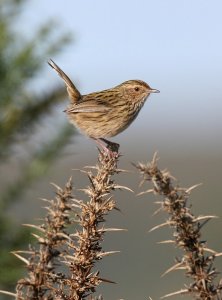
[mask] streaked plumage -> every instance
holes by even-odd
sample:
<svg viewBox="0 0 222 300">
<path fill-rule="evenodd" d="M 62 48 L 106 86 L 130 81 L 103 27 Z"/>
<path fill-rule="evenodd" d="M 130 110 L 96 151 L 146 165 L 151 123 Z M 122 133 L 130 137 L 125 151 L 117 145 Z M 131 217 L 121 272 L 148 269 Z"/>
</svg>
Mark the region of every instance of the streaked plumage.
<svg viewBox="0 0 222 300">
<path fill-rule="evenodd" d="M 92 93 L 85 95 L 81 95 L 80 93 L 66 74 L 51 60 L 48 63 L 62 78 L 66 84 L 68 93 L 70 98 L 70 104 L 66 111 L 69 120 L 85 134 L 94 139 L 102 139 L 114 136 L 126 129 L 133 121 L 137 116 L 144 103 L 151 93 L 156 93 L 160 91 L 151 88 L 148 84 L 140 80 L 130 80 L 125 82 L 110 89 Z"/>
</svg>

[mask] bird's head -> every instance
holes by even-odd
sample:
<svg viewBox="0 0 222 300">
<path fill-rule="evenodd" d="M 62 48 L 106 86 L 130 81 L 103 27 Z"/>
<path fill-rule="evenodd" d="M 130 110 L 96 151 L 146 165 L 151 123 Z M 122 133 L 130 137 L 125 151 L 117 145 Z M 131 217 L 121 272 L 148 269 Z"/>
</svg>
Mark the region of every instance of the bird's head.
<svg viewBox="0 0 222 300">
<path fill-rule="evenodd" d="M 122 90 L 122 91 L 126 98 L 128 96 L 131 101 L 136 102 L 144 102 L 151 93 L 159 93 L 159 90 L 151 88 L 146 82 L 139 80 L 131 80 L 124 82 L 118 86 L 117 87 Z"/>
</svg>

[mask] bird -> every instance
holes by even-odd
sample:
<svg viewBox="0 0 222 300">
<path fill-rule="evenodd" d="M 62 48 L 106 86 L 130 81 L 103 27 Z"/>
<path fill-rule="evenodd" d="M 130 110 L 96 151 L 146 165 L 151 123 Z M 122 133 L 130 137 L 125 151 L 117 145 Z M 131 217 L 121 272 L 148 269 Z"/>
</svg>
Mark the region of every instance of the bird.
<svg viewBox="0 0 222 300">
<path fill-rule="evenodd" d="M 70 122 L 82 132 L 82 133 L 98 142 L 101 147 L 111 153 L 117 153 L 120 145 L 106 139 L 117 135 L 123 131 L 135 120 L 148 97 L 149 97 L 151 93 L 159 93 L 160 91 L 152 88 L 145 82 L 141 80 L 129 80 L 109 89 L 82 95 L 71 80 L 61 68 L 51 59 L 47 62 L 58 74 L 62 78 L 65 83 L 70 100 L 70 103 L 65 111 Z"/>
</svg>

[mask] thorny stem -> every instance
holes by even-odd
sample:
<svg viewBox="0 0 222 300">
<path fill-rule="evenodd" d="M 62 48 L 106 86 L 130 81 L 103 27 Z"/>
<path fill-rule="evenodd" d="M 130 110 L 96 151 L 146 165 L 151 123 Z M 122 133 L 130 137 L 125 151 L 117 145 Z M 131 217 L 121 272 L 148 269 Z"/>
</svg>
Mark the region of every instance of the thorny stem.
<svg viewBox="0 0 222 300">
<path fill-rule="evenodd" d="M 63 245 L 66 241 L 65 234 L 65 227 L 70 224 L 69 215 L 71 208 L 70 202 L 72 198 L 72 188 L 71 177 L 63 190 L 55 185 L 57 190 L 55 199 L 51 200 L 41 199 L 49 204 L 46 208 L 48 213 L 43 221 L 43 224 L 39 226 L 28 224 L 24 225 L 37 229 L 40 233 L 40 235 L 34 234 L 32 235 L 38 240 L 39 248 L 30 247 L 30 251 L 16 251 L 12 253 L 22 260 L 20 253 L 25 254 L 29 254 L 29 258 L 26 262 L 28 273 L 27 277 L 18 281 L 16 289 L 17 291 L 17 299 L 24 299 L 28 300 L 39 299 L 44 296 L 44 299 L 53 299 L 54 292 L 49 288 L 54 283 L 56 283 L 54 272 L 58 258 L 61 253 Z"/>
<path fill-rule="evenodd" d="M 157 155 L 155 153 L 152 161 L 146 165 L 141 163 L 136 166 L 142 175 L 143 178 L 142 183 L 146 181 L 151 181 L 153 185 L 153 188 L 140 194 L 151 192 L 163 196 L 163 200 L 161 204 L 161 209 L 168 213 L 169 217 L 167 221 L 163 224 L 157 226 L 152 230 L 168 225 L 174 229 L 174 242 L 178 247 L 184 251 L 183 257 L 171 268 L 164 273 L 179 269 L 182 267 L 186 270 L 186 275 L 191 278 L 193 282 L 183 290 L 163 296 L 166 297 L 178 294 L 184 294 L 189 293 L 197 299 L 202 299 L 206 300 L 215 299 L 222 299 L 222 286 L 221 282 L 217 284 L 214 283 L 218 274 L 213 264 L 216 257 L 222 255 L 219 253 L 206 247 L 206 241 L 201 241 L 201 228 L 206 224 L 205 223 L 216 216 L 203 216 L 195 217 L 187 205 L 188 198 L 192 189 L 197 186 L 194 186 L 188 189 L 175 186 L 173 184 L 172 176 L 165 170 L 160 170 L 157 165 Z M 206 255 L 207 251 L 211 255 Z"/>
<path fill-rule="evenodd" d="M 70 292 L 70 296 L 75 295 L 73 299 L 84 299 L 89 294 L 95 292 L 95 287 L 97 286 L 103 281 L 111 282 L 100 277 L 98 272 L 93 273 L 92 270 L 96 261 L 100 260 L 104 256 L 109 254 L 102 251 L 101 243 L 103 239 L 104 234 L 107 230 L 101 224 L 105 222 L 105 216 L 117 206 L 113 198 L 110 194 L 116 187 L 112 178 L 113 175 L 118 172 L 117 165 L 118 155 L 112 156 L 106 154 L 105 150 L 99 153 L 99 164 L 92 169 L 96 169 L 96 175 L 92 172 L 90 167 L 88 168 L 87 175 L 90 181 L 91 185 L 82 191 L 90 198 L 86 203 L 80 200 L 74 200 L 75 205 L 80 211 L 78 218 L 80 228 L 73 237 L 74 238 L 69 244 L 69 250 L 74 253 L 72 258 L 65 256 L 67 265 L 68 265 L 72 275 L 68 282 Z"/>
<path fill-rule="evenodd" d="M 88 197 L 87 201 L 80 200 L 73 198 L 71 178 L 63 189 L 55 185 L 57 190 L 55 199 L 51 200 L 45 200 L 49 205 L 45 208 L 48 212 L 41 225 L 37 225 L 25 224 L 37 230 L 40 234 L 33 234 L 36 238 L 38 244 L 36 250 L 33 246 L 29 251 L 17 251 L 13 252 L 19 259 L 26 263 L 28 273 L 26 277 L 18 281 L 15 294 L 3 291 L 1 293 L 13 296 L 18 300 L 35 300 L 33 299 L 56 300 L 60 299 L 67 300 L 80 300 L 85 299 L 88 295 L 93 299 L 102 299 L 102 297 L 97 298 L 92 296 L 97 286 L 102 282 L 113 282 L 99 276 L 99 271 L 95 272 L 93 268 L 96 262 L 105 256 L 119 251 L 104 252 L 101 245 L 104 235 L 108 231 L 116 231 L 122 229 L 112 228 L 104 228 L 105 216 L 116 207 L 116 203 L 111 194 L 113 190 L 120 188 L 127 188 L 123 186 L 119 186 L 114 183 L 112 176 L 122 171 L 117 169 L 117 165 L 119 154 L 109 155 L 105 150 L 99 151 L 98 162 L 97 166 L 87 167 L 85 172 L 90 181 L 90 185 L 86 188 L 82 190 Z M 76 227 L 73 233 L 73 226 Z"/>
</svg>

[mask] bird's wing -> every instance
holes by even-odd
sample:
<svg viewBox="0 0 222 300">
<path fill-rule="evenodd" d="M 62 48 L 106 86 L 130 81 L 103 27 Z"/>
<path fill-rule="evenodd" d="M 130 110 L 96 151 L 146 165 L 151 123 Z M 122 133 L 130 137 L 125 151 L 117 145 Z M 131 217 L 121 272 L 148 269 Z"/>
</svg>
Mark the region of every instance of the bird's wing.
<svg viewBox="0 0 222 300">
<path fill-rule="evenodd" d="M 85 101 L 83 101 L 75 105 L 73 105 L 66 110 L 67 113 L 77 113 L 81 112 L 85 113 L 98 112 L 107 112 L 113 109 L 108 104 L 101 101 L 95 100 L 88 100 L 88 99 Z"/>
</svg>

